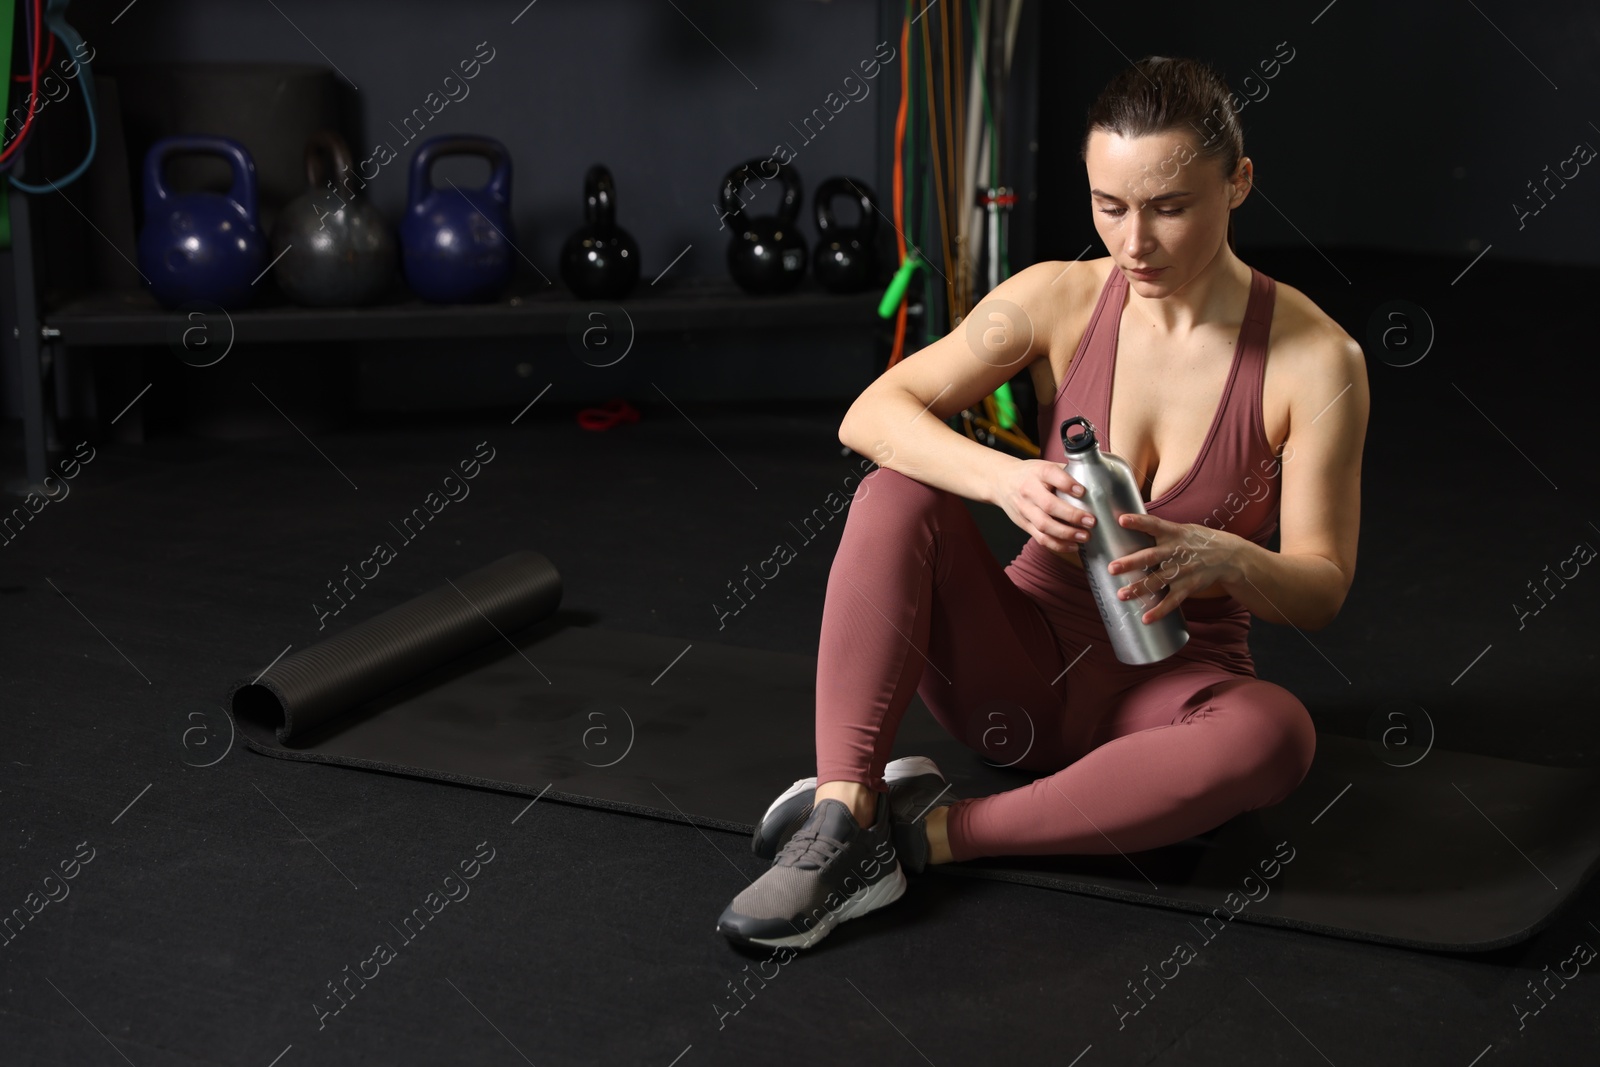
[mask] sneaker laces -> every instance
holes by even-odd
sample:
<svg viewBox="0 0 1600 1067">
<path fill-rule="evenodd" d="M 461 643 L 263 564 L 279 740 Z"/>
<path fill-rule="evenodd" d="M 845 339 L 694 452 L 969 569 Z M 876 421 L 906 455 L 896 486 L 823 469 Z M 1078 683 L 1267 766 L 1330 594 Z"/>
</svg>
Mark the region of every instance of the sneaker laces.
<svg viewBox="0 0 1600 1067">
<path fill-rule="evenodd" d="M 834 838 L 822 836 L 819 829 L 807 828 L 796 832 L 775 858 L 772 866 L 786 866 L 809 870 L 814 870 L 825 866 L 845 848 L 844 843 Z"/>
</svg>

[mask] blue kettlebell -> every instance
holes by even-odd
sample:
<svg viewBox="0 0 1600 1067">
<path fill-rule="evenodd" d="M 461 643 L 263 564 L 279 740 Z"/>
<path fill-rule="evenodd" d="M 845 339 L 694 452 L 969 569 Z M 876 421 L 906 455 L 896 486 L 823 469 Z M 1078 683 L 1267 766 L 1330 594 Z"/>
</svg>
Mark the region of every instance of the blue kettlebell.
<svg viewBox="0 0 1600 1067">
<path fill-rule="evenodd" d="M 469 303 L 496 300 L 512 277 L 512 228 L 509 209 L 511 166 L 510 154 L 502 143 L 489 137 L 442 135 L 420 144 L 413 157 L 409 177 L 408 206 L 399 226 L 404 276 L 409 287 L 421 298 L 438 303 Z M 493 171 L 487 184 L 479 189 L 435 188 L 431 183 L 431 168 L 438 159 L 452 155 L 475 155 L 487 158 Z"/>
<path fill-rule="evenodd" d="M 258 196 L 254 161 L 243 143 L 220 136 L 186 135 L 159 139 L 149 148 L 144 161 L 144 220 L 138 243 L 138 258 L 153 295 L 170 310 L 188 302 L 209 302 L 231 310 L 249 303 L 257 288 L 253 283 L 266 267 L 265 242 L 258 225 Z M 227 160 L 233 173 L 232 187 L 226 194 L 202 191 L 174 194 L 162 180 L 166 158 L 180 152 L 215 154 Z"/>
</svg>

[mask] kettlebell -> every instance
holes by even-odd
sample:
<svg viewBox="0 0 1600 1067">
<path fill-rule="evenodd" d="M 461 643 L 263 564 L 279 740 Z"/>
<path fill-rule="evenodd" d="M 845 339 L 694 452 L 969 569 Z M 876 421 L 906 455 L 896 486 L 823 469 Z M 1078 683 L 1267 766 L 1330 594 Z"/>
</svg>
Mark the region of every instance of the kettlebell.
<svg viewBox="0 0 1600 1067">
<path fill-rule="evenodd" d="M 640 271 L 638 247 L 631 234 L 615 225 L 616 193 L 611 173 L 604 165 L 594 164 L 585 175 L 585 225 L 572 233 L 564 245 L 561 260 L 561 274 L 568 288 L 582 299 L 619 299 L 627 295 L 638 279 Z"/>
<path fill-rule="evenodd" d="M 820 284 L 835 294 L 860 292 L 872 286 L 876 279 L 878 266 L 873 242 L 877 231 L 877 209 L 870 188 L 863 182 L 842 176 L 828 179 L 819 185 L 814 198 L 814 215 L 820 238 L 814 256 L 813 270 Z M 831 201 L 838 196 L 855 197 L 860 209 L 860 219 L 854 227 L 841 226 L 831 211 Z"/>
<path fill-rule="evenodd" d="M 497 299 L 511 279 L 513 234 L 509 208 L 511 168 L 510 154 L 502 143 L 489 137 L 442 135 L 421 143 L 414 154 L 409 175 L 408 206 L 399 231 L 404 276 L 411 289 L 423 299 L 441 303 L 485 302 Z M 475 155 L 488 159 L 492 169 L 488 184 L 476 189 L 436 188 L 431 184 L 432 164 L 449 155 Z"/>
<path fill-rule="evenodd" d="M 331 161 L 334 178 L 351 171 L 351 154 L 345 141 L 335 131 L 323 129 L 306 139 L 304 157 L 309 190 L 289 202 L 273 223 L 271 246 L 275 277 L 280 289 L 295 303 L 312 306 L 347 306 L 369 303 L 384 293 L 392 280 L 397 252 L 394 237 L 382 215 L 362 194 L 346 185 L 343 194 L 327 187 L 323 165 L 324 155 Z"/>
<path fill-rule="evenodd" d="M 243 144 L 230 138 L 201 135 L 185 135 L 158 139 L 147 152 L 144 163 L 144 220 L 137 247 L 140 266 L 156 299 L 170 310 L 191 301 L 208 302 L 230 310 L 249 303 L 257 288 L 251 284 L 267 266 L 266 245 L 258 225 L 258 196 L 254 162 Z M 226 159 L 234 179 L 227 194 L 204 191 L 174 193 L 163 182 L 163 167 L 168 157 L 179 152 L 214 154 Z"/>
<path fill-rule="evenodd" d="M 724 216 L 730 219 L 734 231 L 727 254 L 728 267 L 737 284 L 751 294 L 770 294 L 793 290 L 804 276 L 807 254 L 807 243 L 797 224 L 801 198 L 801 181 L 792 166 L 780 166 L 777 176 L 782 187 L 776 214 L 754 217 L 746 216 L 739 189 L 749 190 L 752 202 L 760 198 L 769 179 L 760 174 L 759 168 L 772 160 L 752 159 L 730 171 L 723 180 L 720 201 Z"/>
</svg>

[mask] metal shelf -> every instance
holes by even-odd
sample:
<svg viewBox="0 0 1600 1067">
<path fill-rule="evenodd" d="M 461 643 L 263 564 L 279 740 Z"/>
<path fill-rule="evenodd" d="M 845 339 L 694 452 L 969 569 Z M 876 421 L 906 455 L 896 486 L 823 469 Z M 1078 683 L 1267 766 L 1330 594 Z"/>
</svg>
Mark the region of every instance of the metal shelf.
<svg viewBox="0 0 1600 1067">
<path fill-rule="evenodd" d="M 378 304 L 346 308 L 308 308 L 285 303 L 270 294 L 260 306 L 225 313 L 238 343 L 255 343 L 555 335 L 587 327 L 596 311 L 613 313 L 620 307 L 638 333 L 697 330 L 872 328 L 881 321 L 875 314 L 880 292 L 840 295 L 825 292 L 809 280 L 788 294 L 769 296 L 748 295 L 728 279 L 696 279 L 657 289 L 643 282 L 624 301 L 579 301 L 568 290 L 532 280 L 494 303 L 441 305 L 427 303 L 402 292 Z M 166 345 L 191 321 L 184 311 L 166 311 L 146 292 L 94 293 L 67 300 L 43 313 L 40 324 L 62 344 L 115 346 Z"/>
</svg>

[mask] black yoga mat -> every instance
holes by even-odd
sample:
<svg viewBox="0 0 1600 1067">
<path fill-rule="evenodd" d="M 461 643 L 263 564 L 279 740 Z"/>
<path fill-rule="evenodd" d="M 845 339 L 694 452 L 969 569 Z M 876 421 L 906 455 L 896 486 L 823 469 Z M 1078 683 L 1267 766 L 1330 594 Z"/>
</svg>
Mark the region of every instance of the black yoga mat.
<svg viewBox="0 0 1600 1067">
<path fill-rule="evenodd" d="M 240 737 L 258 753 L 438 779 L 748 834 L 772 798 L 796 779 L 814 774 L 815 658 L 599 628 L 560 608 L 561 578 L 544 555 L 523 550 L 292 654 L 232 686 L 230 706 Z M 1600 859 L 1600 775 L 1435 749 L 1411 766 L 1390 767 L 1356 739 L 1322 733 L 1313 769 L 1295 794 L 1275 808 L 1247 813 L 1196 839 L 1128 855 L 987 859 L 933 868 L 937 876 L 991 878 L 1194 912 L 1192 949 L 1236 919 L 1414 948 L 1480 952 L 1520 942 L 1540 930 L 1594 872 Z M 962 797 L 985 795 L 1023 785 L 1035 775 L 996 766 L 945 733 L 917 699 L 905 716 L 894 753 L 934 757 Z"/>
</svg>

